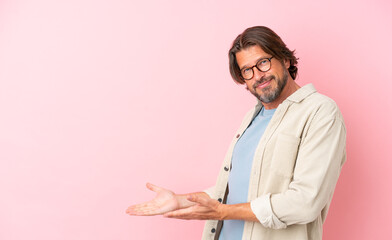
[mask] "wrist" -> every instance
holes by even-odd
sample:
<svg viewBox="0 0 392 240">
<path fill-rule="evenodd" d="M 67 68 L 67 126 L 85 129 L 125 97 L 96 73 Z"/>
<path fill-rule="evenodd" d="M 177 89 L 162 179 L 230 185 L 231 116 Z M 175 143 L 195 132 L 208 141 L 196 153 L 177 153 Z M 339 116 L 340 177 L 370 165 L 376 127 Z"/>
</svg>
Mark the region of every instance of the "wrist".
<svg viewBox="0 0 392 240">
<path fill-rule="evenodd" d="M 251 203 L 242 203 L 238 204 L 221 204 L 220 208 L 222 208 L 219 210 L 220 214 L 219 215 L 221 219 L 219 220 L 230 220 L 235 219 L 239 220 L 252 221 L 258 221 L 258 220 L 251 209 L 250 204 Z"/>
<path fill-rule="evenodd" d="M 175 194 L 175 198 L 177 201 L 178 205 L 178 209 L 186 208 L 191 206 L 195 204 L 195 203 L 192 202 L 187 199 L 188 195 L 186 194 L 180 194 L 182 195 Z"/>
<path fill-rule="evenodd" d="M 220 212 L 219 217 L 220 215 L 219 220 L 227 220 L 229 219 L 228 215 L 229 217 L 230 207 L 232 205 L 224 204 L 220 204 L 219 202 L 218 209 L 219 214 Z"/>
</svg>

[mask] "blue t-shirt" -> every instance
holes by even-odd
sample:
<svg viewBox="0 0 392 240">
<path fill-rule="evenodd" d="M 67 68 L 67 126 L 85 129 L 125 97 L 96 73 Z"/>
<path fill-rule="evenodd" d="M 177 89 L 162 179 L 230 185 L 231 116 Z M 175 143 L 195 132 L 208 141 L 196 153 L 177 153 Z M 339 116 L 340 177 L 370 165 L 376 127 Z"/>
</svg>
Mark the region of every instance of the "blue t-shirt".
<svg viewBox="0 0 392 240">
<path fill-rule="evenodd" d="M 228 183 L 229 191 L 226 204 L 232 204 L 245 203 L 247 202 L 249 183 L 250 176 L 254 155 L 258 144 L 262 136 L 276 109 L 267 110 L 263 108 L 257 116 L 256 116 L 235 145 L 232 157 L 232 168 L 230 174 Z M 225 220 L 223 226 L 219 239 L 222 240 L 237 240 L 242 238 L 243 231 L 245 222 L 242 220 Z"/>
</svg>

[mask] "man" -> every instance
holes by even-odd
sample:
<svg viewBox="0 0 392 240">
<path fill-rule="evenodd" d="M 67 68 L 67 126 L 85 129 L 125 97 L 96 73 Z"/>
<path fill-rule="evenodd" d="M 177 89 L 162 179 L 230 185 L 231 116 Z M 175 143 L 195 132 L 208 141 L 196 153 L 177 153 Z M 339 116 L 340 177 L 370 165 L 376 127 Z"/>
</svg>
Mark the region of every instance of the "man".
<svg viewBox="0 0 392 240">
<path fill-rule="evenodd" d="M 311 84 L 301 87 L 294 81 L 297 74 L 297 59 L 276 33 L 265 27 L 253 27 L 246 30 L 235 39 L 229 53 L 231 75 L 238 84 L 246 84 L 246 89 L 258 99 L 258 104 L 247 113 L 230 146 L 224 161 L 215 186 L 207 191 L 184 195 L 180 195 L 148 183 L 147 188 L 158 193 L 156 197 L 148 202 L 131 206 L 126 210 L 129 215 L 153 215 L 162 214 L 167 217 L 183 219 L 207 219 L 202 238 L 206 240 L 218 239 L 223 240 L 232 239 L 245 240 L 264 239 L 269 240 L 322 239 L 322 228 L 342 166 L 346 159 L 345 146 L 346 131 L 341 113 L 335 103 L 330 99 L 318 93 Z"/>
</svg>

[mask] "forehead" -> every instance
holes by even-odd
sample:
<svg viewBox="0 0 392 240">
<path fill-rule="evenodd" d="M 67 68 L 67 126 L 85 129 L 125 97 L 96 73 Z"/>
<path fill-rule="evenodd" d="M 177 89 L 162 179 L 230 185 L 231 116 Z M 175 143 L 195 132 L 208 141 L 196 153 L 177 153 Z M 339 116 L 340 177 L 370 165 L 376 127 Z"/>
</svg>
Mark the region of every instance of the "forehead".
<svg viewBox="0 0 392 240">
<path fill-rule="evenodd" d="M 252 66 L 252 65 L 256 64 L 257 61 L 262 58 L 266 58 L 270 57 L 270 55 L 264 52 L 260 46 L 256 45 L 243 49 L 236 53 L 236 58 L 239 68 L 241 69 L 244 67 Z"/>
</svg>

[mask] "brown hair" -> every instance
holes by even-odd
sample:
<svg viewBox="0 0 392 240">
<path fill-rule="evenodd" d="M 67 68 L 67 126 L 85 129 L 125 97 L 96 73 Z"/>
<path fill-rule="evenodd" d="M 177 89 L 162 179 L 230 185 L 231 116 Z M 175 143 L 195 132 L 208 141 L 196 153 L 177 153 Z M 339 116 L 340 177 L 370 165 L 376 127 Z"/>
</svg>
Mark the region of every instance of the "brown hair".
<svg viewBox="0 0 392 240">
<path fill-rule="evenodd" d="M 262 48 L 265 53 L 271 54 L 275 58 L 283 62 L 283 60 L 287 60 L 290 62 L 290 66 L 288 70 L 292 78 L 295 79 L 297 75 L 297 63 L 298 58 L 295 57 L 294 52 L 288 49 L 286 45 L 282 40 L 275 32 L 268 28 L 264 26 L 256 26 L 247 29 L 242 33 L 235 39 L 229 52 L 229 62 L 230 72 L 232 77 L 236 82 L 240 84 L 244 84 L 245 82 L 240 73 L 240 70 L 236 58 L 236 53 L 240 51 L 249 47 L 257 45 Z"/>
</svg>

